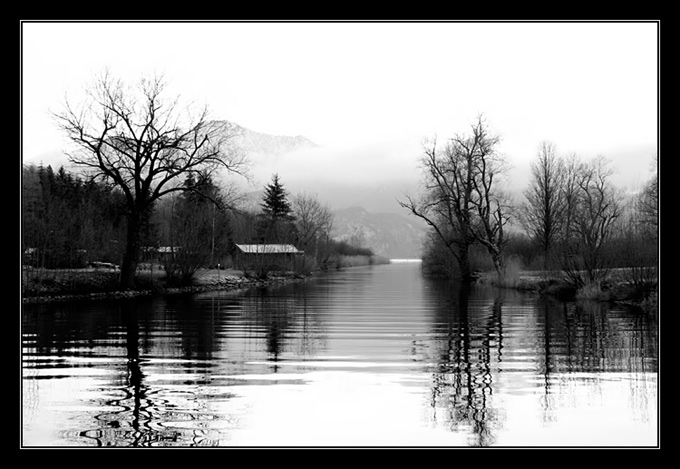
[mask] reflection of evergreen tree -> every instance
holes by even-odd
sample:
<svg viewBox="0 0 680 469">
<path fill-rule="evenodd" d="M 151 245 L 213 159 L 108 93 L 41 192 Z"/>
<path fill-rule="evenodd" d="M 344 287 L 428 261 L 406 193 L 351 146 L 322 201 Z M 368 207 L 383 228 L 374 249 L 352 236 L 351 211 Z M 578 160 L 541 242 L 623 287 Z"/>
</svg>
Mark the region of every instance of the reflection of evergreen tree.
<svg viewBox="0 0 680 469">
<path fill-rule="evenodd" d="M 270 288 L 252 290 L 242 297 L 241 305 L 248 322 L 252 322 L 258 340 L 262 340 L 261 352 L 266 353 L 267 358 L 271 363 L 271 370 L 278 371 L 278 363 L 284 354 L 291 351 L 293 345 L 297 344 L 295 353 L 302 355 L 312 354 L 322 339 L 323 317 L 314 313 L 319 306 L 311 303 L 320 300 L 316 297 L 310 299 L 307 295 L 308 291 L 304 285 L 293 284 L 285 286 L 277 287 L 282 289 L 281 293 L 273 293 Z"/>
<path fill-rule="evenodd" d="M 285 299 L 273 299 L 264 294 L 265 290 L 257 297 L 257 316 L 264 330 L 266 349 L 271 361 L 278 362 L 283 351 L 287 336 L 286 332 L 292 328 L 293 324 L 293 312 L 290 308 Z M 274 371 L 278 371 L 278 365 L 274 364 Z"/>
</svg>

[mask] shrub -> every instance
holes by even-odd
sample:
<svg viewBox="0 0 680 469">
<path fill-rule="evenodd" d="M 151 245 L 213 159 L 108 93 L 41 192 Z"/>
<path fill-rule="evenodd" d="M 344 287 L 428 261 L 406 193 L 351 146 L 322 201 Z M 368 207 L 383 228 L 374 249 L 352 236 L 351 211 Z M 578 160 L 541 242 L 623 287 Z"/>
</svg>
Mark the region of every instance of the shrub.
<svg viewBox="0 0 680 469">
<path fill-rule="evenodd" d="M 607 300 L 610 296 L 605 292 L 603 290 L 601 282 L 588 282 L 576 290 L 575 298 L 579 300 L 593 300 L 600 301 Z"/>
<path fill-rule="evenodd" d="M 555 280 L 547 280 L 544 287 L 540 291 L 545 294 L 553 296 L 558 299 L 563 300 L 571 300 L 575 298 L 577 290 L 572 284 L 566 282 L 562 282 Z"/>
</svg>

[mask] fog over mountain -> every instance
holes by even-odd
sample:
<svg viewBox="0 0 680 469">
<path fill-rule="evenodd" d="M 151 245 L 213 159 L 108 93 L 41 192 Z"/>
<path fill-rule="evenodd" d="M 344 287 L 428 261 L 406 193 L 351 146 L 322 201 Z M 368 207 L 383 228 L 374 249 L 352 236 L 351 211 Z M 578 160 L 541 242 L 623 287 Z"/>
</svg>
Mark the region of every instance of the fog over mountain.
<svg viewBox="0 0 680 469">
<path fill-rule="evenodd" d="M 239 143 L 250 158 L 252 182 L 248 205 L 255 208 L 261 199 L 262 190 L 271 180 L 272 175 L 276 173 L 291 197 L 299 193 L 313 194 L 332 209 L 335 215 L 333 237 L 340 240 L 359 241 L 363 246 L 371 248 L 376 254 L 392 258 L 419 258 L 425 226 L 419 219 L 408 215 L 398 202 L 405 194 L 417 191 L 419 172 L 412 164 L 415 149 L 401 142 L 387 144 L 373 143 L 351 146 L 328 146 L 318 145 L 303 137 L 273 137 L 247 130 Z"/>
<path fill-rule="evenodd" d="M 346 240 L 350 242 L 357 242 L 361 245 L 372 249 L 374 253 L 394 259 L 406 259 L 421 258 L 423 239 L 426 229 L 424 223 L 416 217 L 407 217 L 394 213 L 372 213 L 361 207 L 349 207 L 349 208 L 334 211 L 334 235 L 336 239 Z"/>
<path fill-rule="evenodd" d="M 315 143 L 303 136 L 287 136 L 271 135 L 251 130 L 234 123 L 230 123 L 232 129 L 236 131 L 239 135 L 231 141 L 244 152 L 250 155 L 278 155 L 298 150 L 317 147 Z M 221 122 L 229 122 L 227 121 L 218 121 Z"/>
<path fill-rule="evenodd" d="M 249 187 L 253 190 L 259 190 L 270 181 L 273 174 L 278 174 L 286 189 L 292 193 L 305 192 L 317 194 L 320 200 L 335 209 L 360 206 L 372 211 L 405 213 L 397 201 L 406 193 L 417 191 L 420 173 L 415 163 L 419 151 L 418 147 L 402 142 L 376 142 L 354 145 L 317 145 L 304 138 L 296 137 L 280 137 L 283 147 L 275 148 L 269 145 L 262 147 L 254 145 L 253 139 L 246 141 L 251 170 Z M 297 139 L 297 145 L 293 145 L 293 138 Z"/>
</svg>

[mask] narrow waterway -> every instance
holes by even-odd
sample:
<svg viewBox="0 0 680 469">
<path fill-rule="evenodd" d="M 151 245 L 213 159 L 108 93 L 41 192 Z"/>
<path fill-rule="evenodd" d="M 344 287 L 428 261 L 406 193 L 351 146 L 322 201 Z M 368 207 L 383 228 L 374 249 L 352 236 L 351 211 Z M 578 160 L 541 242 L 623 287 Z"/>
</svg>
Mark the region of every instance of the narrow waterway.
<svg viewBox="0 0 680 469">
<path fill-rule="evenodd" d="M 221 292 L 129 300 L 24 305 L 22 313 L 22 444 L 26 447 L 115 446 L 364 447 L 459 447 L 482 446 L 519 447 L 655 447 L 658 442 L 658 318 L 631 308 L 594 303 L 564 303 L 518 292 L 477 286 L 465 290 L 453 283 L 423 279 L 418 262 L 355 268 L 325 274 L 304 283 L 237 292 Z"/>
</svg>

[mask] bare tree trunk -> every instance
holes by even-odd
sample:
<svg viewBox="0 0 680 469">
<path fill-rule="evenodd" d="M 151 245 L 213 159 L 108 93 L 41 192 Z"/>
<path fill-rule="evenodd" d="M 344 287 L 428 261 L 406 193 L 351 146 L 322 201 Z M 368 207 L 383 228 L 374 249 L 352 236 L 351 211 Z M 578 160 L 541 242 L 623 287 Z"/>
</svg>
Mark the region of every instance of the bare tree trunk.
<svg viewBox="0 0 680 469">
<path fill-rule="evenodd" d="M 141 246 L 142 216 L 138 212 L 134 212 L 128 215 L 126 250 L 121 268 L 120 288 L 124 290 L 128 290 L 133 288 L 137 268 L 139 261 Z"/>
<path fill-rule="evenodd" d="M 465 282 L 469 282 L 472 278 L 472 271 L 470 266 L 469 253 L 469 246 L 466 244 L 461 244 L 458 249 L 458 255 L 456 256 L 458 260 L 458 264 L 460 272 L 460 277 L 461 281 Z"/>
</svg>

